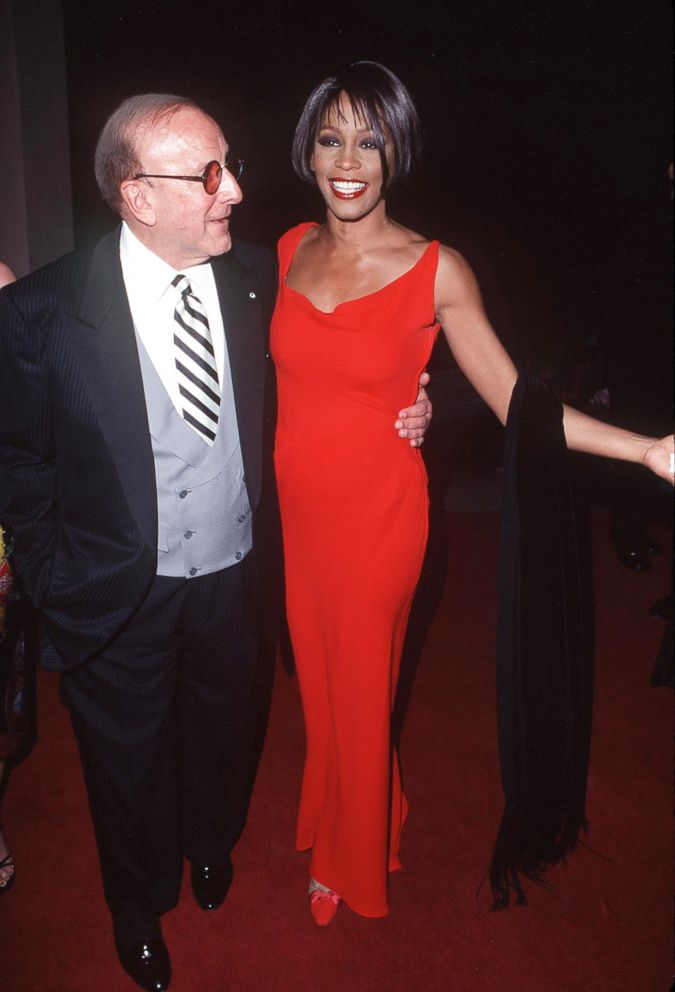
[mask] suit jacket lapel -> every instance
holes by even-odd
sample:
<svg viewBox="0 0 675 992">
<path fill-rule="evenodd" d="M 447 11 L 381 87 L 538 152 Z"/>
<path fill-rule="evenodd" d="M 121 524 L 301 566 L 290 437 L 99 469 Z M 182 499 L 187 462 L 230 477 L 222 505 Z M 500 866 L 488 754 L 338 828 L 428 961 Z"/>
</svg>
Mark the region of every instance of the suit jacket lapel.
<svg viewBox="0 0 675 992">
<path fill-rule="evenodd" d="M 150 549 L 155 552 L 157 545 L 157 516 L 154 465 L 141 370 L 132 319 L 124 287 L 119 256 L 119 228 L 106 237 L 95 247 L 85 287 L 77 313 L 73 315 L 73 339 L 79 366 L 88 388 L 90 400 L 119 475 L 132 516 Z"/>
<path fill-rule="evenodd" d="M 251 321 L 250 306 L 259 291 L 256 275 L 238 259 L 233 249 L 222 256 L 212 259 L 212 263 L 222 314 L 232 378 L 235 406 L 245 472 L 248 480 L 253 482 L 251 468 L 257 461 L 260 453 L 254 449 L 259 443 L 259 428 L 256 422 L 261 417 L 262 399 L 258 394 L 261 387 L 260 363 L 261 359 L 260 344 L 256 335 L 251 333 Z"/>
</svg>

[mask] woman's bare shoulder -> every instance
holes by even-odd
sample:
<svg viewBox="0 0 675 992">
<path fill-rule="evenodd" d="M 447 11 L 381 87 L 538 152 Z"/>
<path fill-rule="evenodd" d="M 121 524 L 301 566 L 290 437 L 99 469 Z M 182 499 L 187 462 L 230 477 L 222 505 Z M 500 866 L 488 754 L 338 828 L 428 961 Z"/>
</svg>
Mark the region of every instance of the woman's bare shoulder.
<svg viewBox="0 0 675 992">
<path fill-rule="evenodd" d="M 420 259 L 431 243 L 430 239 L 414 231 L 396 223 L 392 230 L 386 246 L 382 245 L 384 253 L 388 252 L 400 258 L 405 258 L 410 266 Z"/>
<path fill-rule="evenodd" d="M 439 249 L 439 269 L 443 269 L 445 276 L 454 276 L 459 278 L 466 273 L 471 273 L 471 269 L 468 263 L 462 254 L 456 249 L 444 244 L 440 244 Z"/>
<path fill-rule="evenodd" d="M 434 240 L 412 230 L 396 224 L 396 235 L 399 240 L 399 244 L 410 247 L 413 250 L 419 250 L 424 251 Z M 468 265 L 460 252 L 450 246 L 439 243 L 439 263 L 450 265 L 455 264 L 460 267 Z"/>
<path fill-rule="evenodd" d="M 475 276 L 468 262 L 459 251 L 446 245 L 440 244 L 435 288 L 436 305 L 438 309 L 450 306 L 479 304 L 481 299 L 480 290 Z"/>
</svg>

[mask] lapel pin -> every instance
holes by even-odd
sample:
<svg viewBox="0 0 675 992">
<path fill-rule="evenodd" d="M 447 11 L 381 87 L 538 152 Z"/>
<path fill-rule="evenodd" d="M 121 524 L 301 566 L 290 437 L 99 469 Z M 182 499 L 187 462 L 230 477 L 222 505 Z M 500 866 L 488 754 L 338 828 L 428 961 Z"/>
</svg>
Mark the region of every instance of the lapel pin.
<svg viewBox="0 0 675 992">
<path fill-rule="evenodd" d="M 256 299 L 256 293 L 252 291 L 250 292 L 249 293 L 249 298 L 252 299 Z"/>
</svg>

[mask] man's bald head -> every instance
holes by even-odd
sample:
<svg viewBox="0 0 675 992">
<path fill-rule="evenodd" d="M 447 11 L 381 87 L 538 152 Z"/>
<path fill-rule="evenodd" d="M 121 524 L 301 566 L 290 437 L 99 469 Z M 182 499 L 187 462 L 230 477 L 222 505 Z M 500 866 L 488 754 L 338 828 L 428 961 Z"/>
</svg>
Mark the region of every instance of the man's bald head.
<svg viewBox="0 0 675 992">
<path fill-rule="evenodd" d="M 137 149 L 139 134 L 158 125 L 165 124 L 179 109 L 188 107 L 199 110 L 196 104 L 188 98 L 171 94 L 148 93 L 130 97 L 117 108 L 104 125 L 97 143 L 95 155 L 95 171 L 97 183 L 103 199 L 116 213 L 120 212 L 121 202 L 120 187 L 123 182 L 142 171 Z"/>
</svg>

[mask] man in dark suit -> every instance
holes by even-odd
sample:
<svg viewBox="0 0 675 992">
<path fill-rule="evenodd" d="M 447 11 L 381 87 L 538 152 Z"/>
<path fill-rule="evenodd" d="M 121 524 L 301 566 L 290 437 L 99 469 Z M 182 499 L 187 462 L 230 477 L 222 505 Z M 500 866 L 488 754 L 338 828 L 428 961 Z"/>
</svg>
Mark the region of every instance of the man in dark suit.
<svg viewBox="0 0 675 992">
<path fill-rule="evenodd" d="M 265 341 L 277 277 L 273 257 L 264 248 L 231 242 L 228 217 L 242 195 L 219 126 L 189 101 L 160 94 L 126 100 L 104 127 L 97 150 L 97 177 L 105 199 L 119 212 L 124 224 L 91 250 L 65 257 L 22 281 L 2 296 L 2 521 L 12 529 L 19 572 L 42 615 L 49 644 L 45 665 L 61 671 L 81 754 L 118 953 L 127 972 L 146 989 L 166 988 L 170 979 L 169 959 L 161 938 L 159 917 L 177 902 L 184 854 L 191 862 L 193 891 L 201 907 L 214 908 L 222 902 L 232 877 L 229 854 L 243 826 L 244 811 L 236 781 L 244 721 L 252 691 L 257 645 L 253 599 L 252 520 L 261 495 Z M 212 376 L 211 401 L 199 373 Z M 190 289 L 172 285 L 177 275 L 185 276 Z"/>
<path fill-rule="evenodd" d="M 42 663 L 60 671 L 81 754 L 117 951 L 124 969 L 144 989 L 166 989 L 170 980 L 170 963 L 158 919 L 177 902 L 184 855 L 191 863 L 192 890 L 200 907 L 213 910 L 223 902 L 232 877 L 231 851 L 243 827 L 245 811 L 246 715 L 250 708 L 257 652 L 253 534 L 261 494 L 266 335 L 276 282 L 275 260 L 265 249 L 230 239 L 230 210 L 241 200 L 238 167 L 217 124 L 189 100 L 160 93 L 127 99 L 105 124 L 96 149 L 96 174 L 102 194 L 123 224 L 91 249 L 62 258 L 0 293 L 0 454 L 2 458 L 0 518 L 13 532 L 16 563 L 28 592 L 42 614 L 48 646 Z M 412 407 L 408 437 L 420 436 L 418 415 L 426 408 Z"/>
</svg>

